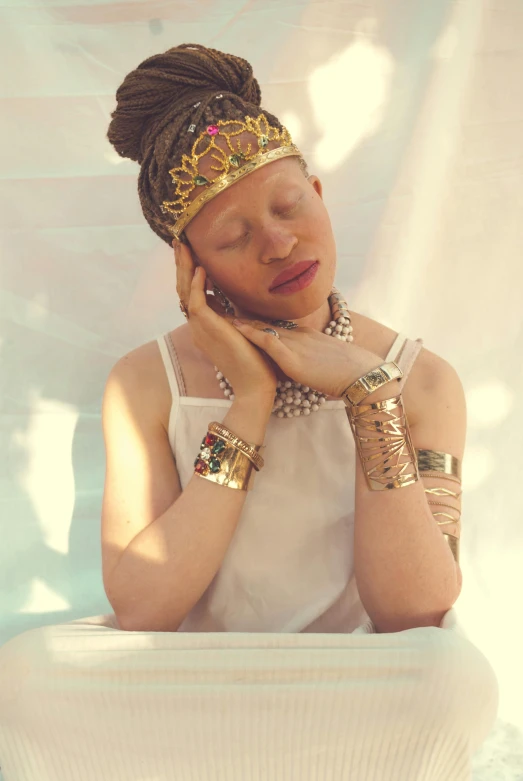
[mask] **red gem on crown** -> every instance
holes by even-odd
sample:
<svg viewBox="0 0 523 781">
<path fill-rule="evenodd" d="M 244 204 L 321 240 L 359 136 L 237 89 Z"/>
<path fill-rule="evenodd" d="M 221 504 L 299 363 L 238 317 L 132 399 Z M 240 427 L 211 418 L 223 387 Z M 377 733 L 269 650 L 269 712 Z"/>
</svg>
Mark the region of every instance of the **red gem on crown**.
<svg viewBox="0 0 523 781">
<path fill-rule="evenodd" d="M 211 125 L 207 127 L 207 132 L 210 136 L 214 136 L 220 132 L 218 126 L 214 125 Z"/>
</svg>

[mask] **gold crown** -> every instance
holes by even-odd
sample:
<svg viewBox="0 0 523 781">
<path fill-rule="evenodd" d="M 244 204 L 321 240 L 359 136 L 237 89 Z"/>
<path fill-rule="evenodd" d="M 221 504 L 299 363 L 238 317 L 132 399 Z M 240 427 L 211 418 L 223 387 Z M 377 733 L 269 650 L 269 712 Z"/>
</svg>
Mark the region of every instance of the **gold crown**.
<svg viewBox="0 0 523 781">
<path fill-rule="evenodd" d="M 289 155 L 298 155 L 301 159 L 301 165 L 306 166 L 301 153 L 292 141 L 289 131 L 285 128 L 280 129 L 270 125 L 262 112 L 256 119 L 246 115 L 245 120 L 221 120 L 202 131 L 192 146 L 191 156 L 183 154 L 181 166 L 168 170 L 176 187 L 173 201 L 163 201 L 160 209 L 164 214 L 171 213 L 175 220 L 175 224 L 167 227 L 168 231 L 178 239 L 186 226 L 207 202 L 239 179 L 261 166 Z M 200 174 L 198 168 L 199 162 L 208 152 L 219 165 L 210 167 L 219 173 L 213 178 L 209 178 Z M 244 151 L 238 138 L 234 147 L 233 138 L 247 131 L 258 137 L 258 148 L 251 153 L 251 142 Z M 230 155 L 214 142 L 217 135 L 224 137 L 230 150 Z M 206 188 L 191 202 L 189 196 L 198 185 Z M 267 144 L 274 140 L 279 141 L 281 146 L 266 151 Z M 191 125 L 189 131 L 194 132 L 195 125 Z"/>
</svg>

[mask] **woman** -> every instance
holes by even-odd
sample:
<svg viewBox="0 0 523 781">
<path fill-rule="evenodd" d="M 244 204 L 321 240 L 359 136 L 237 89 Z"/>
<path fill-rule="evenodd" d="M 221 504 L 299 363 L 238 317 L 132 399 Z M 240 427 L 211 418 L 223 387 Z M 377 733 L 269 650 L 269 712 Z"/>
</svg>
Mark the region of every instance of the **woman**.
<svg viewBox="0 0 523 781">
<path fill-rule="evenodd" d="M 276 117 L 261 108 L 260 88 L 246 60 L 202 46 L 185 44 L 145 60 L 120 86 L 108 136 L 120 155 L 140 162 L 139 194 L 146 221 L 163 240 L 174 246 L 178 295 L 187 323 L 124 356 L 110 372 L 102 404 L 107 460 L 102 523 L 103 577 L 114 613 L 24 632 L 2 648 L 4 730 L 0 730 L 0 758 L 12 774 L 37 766 L 40 778 L 84 778 L 139 778 L 248 777 L 254 770 L 259 778 L 470 779 L 471 757 L 491 729 L 498 706 L 497 682 L 491 666 L 460 630 L 452 607 L 460 592 L 459 545 L 462 459 L 465 440 L 465 406 L 462 386 L 452 366 L 413 340 L 350 310 L 335 286 L 336 248 L 318 177 L 309 175 L 299 149 Z"/>
</svg>

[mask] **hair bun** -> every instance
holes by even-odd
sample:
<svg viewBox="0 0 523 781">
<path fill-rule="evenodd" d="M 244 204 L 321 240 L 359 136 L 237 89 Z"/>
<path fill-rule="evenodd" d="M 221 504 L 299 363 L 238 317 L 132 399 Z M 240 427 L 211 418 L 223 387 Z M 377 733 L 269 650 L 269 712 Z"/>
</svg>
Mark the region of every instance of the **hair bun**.
<svg viewBox="0 0 523 781">
<path fill-rule="evenodd" d="M 198 44 L 186 43 L 170 49 L 163 53 L 149 57 L 128 74 L 116 92 L 117 107 L 112 114 L 107 137 L 120 156 L 131 159 L 141 164 L 152 137 L 160 132 L 166 120 L 170 121 L 173 111 L 186 111 L 188 106 L 215 93 L 233 93 L 246 102 L 258 107 L 261 105 L 261 91 L 249 62 L 240 57 Z"/>
<path fill-rule="evenodd" d="M 261 90 L 248 61 L 240 57 L 197 44 L 185 43 L 148 58 L 127 74 L 116 92 L 117 105 L 112 115 L 106 136 L 120 156 L 134 160 L 140 164 L 137 184 L 140 203 L 145 218 L 152 230 L 172 249 L 173 214 L 163 205 L 175 197 L 172 169 L 183 164 L 185 156 L 190 156 L 196 142 L 210 125 L 223 121 L 243 121 L 247 115 L 256 118 L 263 113 L 271 127 L 283 128 L 277 116 L 261 108 Z"/>
<path fill-rule="evenodd" d="M 200 87 L 206 92 L 231 92 L 239 97 L 244 101 L 259 106 L 261 102 L 261 91 L 257 80 L 254 76 L 251 64 L 241 57 L 197 44 L 183 44 L 169 51 L 184 51 L 186 59 L 190 56 L 192 51 L 198 52 L 192 61 L 187 60 L 187 66 L 193 68 L 195 64 L 201 77 L 201 84 L 194 84 L 195 91 Z"/>
</svg>

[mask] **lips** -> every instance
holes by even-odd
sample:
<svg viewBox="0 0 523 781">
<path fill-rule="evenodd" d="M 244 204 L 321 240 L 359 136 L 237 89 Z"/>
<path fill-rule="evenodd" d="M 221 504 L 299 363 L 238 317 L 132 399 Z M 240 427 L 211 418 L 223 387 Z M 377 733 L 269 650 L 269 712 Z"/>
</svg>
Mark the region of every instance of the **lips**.
<svg viewBox="0 0 523 781">
<path fill-rule="evenodd" d="M 306 260 L 304 261 L 299 261 L 284 271 L 274 278 L 269 288 L 269 292 L 276 287 L 284 284 L 294 279 L 301 274 L 309 269 L 317 260 Z"/>
</svg>

